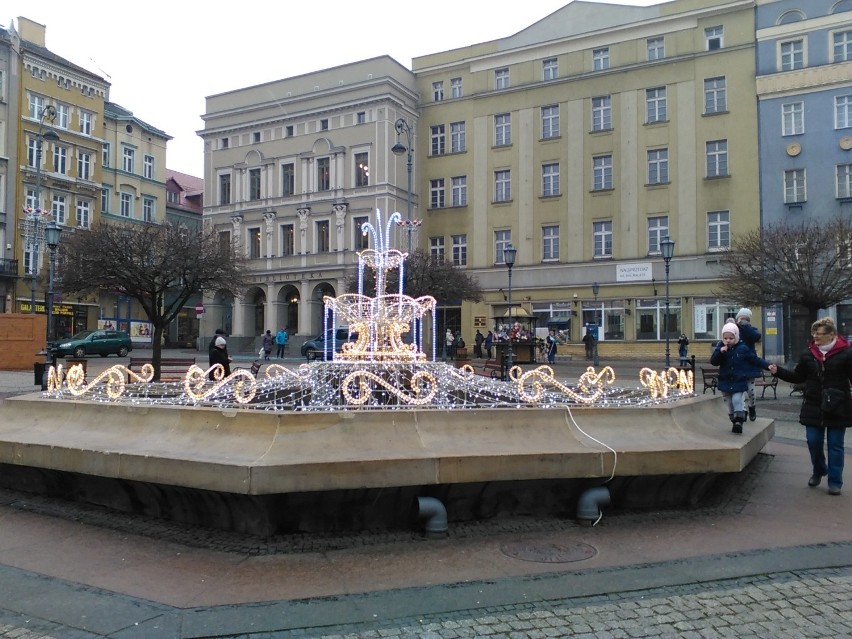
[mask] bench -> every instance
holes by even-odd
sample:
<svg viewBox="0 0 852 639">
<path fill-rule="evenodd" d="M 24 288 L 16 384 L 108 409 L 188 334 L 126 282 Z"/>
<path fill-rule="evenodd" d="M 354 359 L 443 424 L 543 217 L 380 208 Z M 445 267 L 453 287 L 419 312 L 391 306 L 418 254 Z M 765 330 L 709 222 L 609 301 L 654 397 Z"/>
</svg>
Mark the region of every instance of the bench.
<svg viewBox="0 0 852 639">
<path fill-rule="evenodd" d="M 709 389 L 715 394 L 717 389 L 719 369 L 710 367 L 701 367 L 703 386 L 703 395 Z"/>
<path fill-rule="evenodd" d="M 502 376 L 503 370 L 499 361 L 495 359 L 489 359 L 483 364 L 482 371 L 475 371 L 476 374 L 479 375 L 496 379 L 500 379 Z"/>
<path fill-rule="evenodd" d="M 160 381 L 182 381 L 189 367 L 196 364 L 195 358 L 161 358 L 160 363 Z M 153 364 L 152 358 L 146 357 L 131 357 L 127 368 L 139 374 L 140 369 L 146 364 Z M 128 382 L 132 381 L 128 375 Z"/>
<path fill-rule="evenodd" d="M 766 372 L 762 372 L 761 377 L 754 380 L 755 388 L 762 388 L 761 399 L 763 399 L 767 389 L 771 388 L 773 393 L 774 399 L 777 399 L 777 390 L 778 378 L 770 374 L 768 377 Z"/>
</svg>

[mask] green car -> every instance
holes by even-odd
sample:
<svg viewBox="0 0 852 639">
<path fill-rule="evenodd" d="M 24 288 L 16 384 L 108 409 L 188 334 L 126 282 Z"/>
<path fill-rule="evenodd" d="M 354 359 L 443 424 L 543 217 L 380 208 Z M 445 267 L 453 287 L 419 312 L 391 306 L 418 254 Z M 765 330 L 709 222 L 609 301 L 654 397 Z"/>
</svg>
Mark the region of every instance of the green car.
<svg viewBox="0 0 852 639">
<path fill-rule="evenodd" d="M 53 343 L 51 349 L 55 357 L 66 357 L 70 355 L 77 359 L 90 355 L 99 355 L 103 357 L 113 354 L 124 357 L 132 350 L 133 346 L 130 336 L 125 331 L 109 330 L 94 330 L 92 331 L 83 331 L 75 335 L 68 340 Z"/>
</svg>

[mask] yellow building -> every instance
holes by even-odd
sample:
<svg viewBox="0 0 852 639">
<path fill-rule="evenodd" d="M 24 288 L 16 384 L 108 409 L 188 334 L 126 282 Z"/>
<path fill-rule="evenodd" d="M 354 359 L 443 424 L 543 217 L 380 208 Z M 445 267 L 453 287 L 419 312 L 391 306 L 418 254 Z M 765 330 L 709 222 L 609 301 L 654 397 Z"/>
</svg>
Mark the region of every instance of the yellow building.
<svg viewBox="0 0 852 639">
<path fill-rule="evenodd" d="M 724 0 L 677 0 L 648 7 L 632 7 L 575 1 L 511 37 L 413 59 L 413 68 L 421 101 L 416 162 L 423 223 L 421 245 L 476 274 L 486 294 L 485 302 L 449 309 L 446 321 L 470 342 L 476 329 L 495 329 L 509 308 L 508 275 L 502 252 L 511 244 L 518 252 L 512 275 L 512 301 L 536 318 L 539 336 L 554 327 L 571 345 L 560 352 L 578 352 L 587 323 L 599 324 L 600 353 L 660 354 L 666 331 L 674 347 L 681 330 L 692 340 L 713 340 L 737 301 L 726 299 L 718 274 L 719 256 L 729 248 L 731 236 L 759 226 L 759 211 L 754 51 L 754 2 Z M 675 242 L 669 273 L 669 297 L 661 243 L 668 236 Z"/>
</svg>

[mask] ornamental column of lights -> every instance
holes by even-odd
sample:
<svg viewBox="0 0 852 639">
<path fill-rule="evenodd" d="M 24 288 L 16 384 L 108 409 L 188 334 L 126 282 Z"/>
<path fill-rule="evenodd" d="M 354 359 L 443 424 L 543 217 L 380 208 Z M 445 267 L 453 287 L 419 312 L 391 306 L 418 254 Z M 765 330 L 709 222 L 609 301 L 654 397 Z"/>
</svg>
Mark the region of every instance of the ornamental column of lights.
<svg viewBox="0 0 852 639">
<path fill-rule="evenodd" d="M 670 351 L 669 316 L 670 301 L 669 290 L 669 283 L 670 263 L 673 256 L 675 242 L 667 236 L 660 241 L 661 253 L 665 263 L 665 310 L 664 329 L 666 333 L 665 364 L 666 369 L 670 368 Z"/>
<path fill-rule="evenodd" d="M 35 296 L 37 280 L 36 257 L 38 253 L 37 249 L 40 245 L 40 229 L 42 212 L 41 201 L 41 165 L 43 140 L 59 141 L 59 136 L 52 128 L 43 133 L 44 122 L 48 118 L 52 123 L 56 116 L 56 108 L 50 105 L 42 108 L 39 115 L 39 126 L 36 138 L 36 153 L 35 157 L 36 171 L 35 200 L 35 209 L 28 212 L 27 216 L 29 241 L 31 285 L 31 313 L 34 314 L 36 309 L 35 302 Z"/>
<path fill-rule="evenodd" d="M 601 326 L 598 321 L 597 312 L 598 308 L 597 303 L 597 297 L 600 290 L 599 282 L 594 282 L 592 286 L 592 290 L 594 298 L 593 320 L 597 327 L 593 342 L 593 364 L 596 368 L 600 365 L 598 349 L 598 337 Z"/>
<path fill-rule="evenodd" d="M 517 249 L 510 244 L 503 250 L 504 260 L 508 270 L 508 294 L 509 316 L 509 321 L 511 326 L 513 309 L 512 304 L 512 269 L 516 259 Z M 507 358 L 506 375 L 509 376 L 513 363 L 512 331 L 510 326 L 507 354 Z"/>
<path fill-rule="evenodd" d="M 47 388 L 47 375 L 50 367 L 54 362 L 52 343 L 55 341 L 55 332 L 53 312 L 54 290 L 54 280 L 56 253 L 61 237 L 62 229 L 54 220 L 46 225 L 44 234 L 46 243 L 50 251 L 49 257 L 48 289 L 46 302 L 47 324 L 45 370 L 43 384 L 43 388 Z"/>
<path fill-rule="evenodd" d="M 411 244 L 412 220 L 411 216 L 412 202 L 412 180 L 413 158 L 412 132 L 409 123 L 403 118 L 398 118 L 395 123 L 395 128 L 397 136 L 397 142 L 392 146 L 391 150 L 394 155 L 399 156 L 407 153 L 407 186 L 406 209 L 406 223 L 407 242 L 406 251 L 411 252 Z M 406 136 L 407 144 L 402 144 L 399 137 L 404 133 Z"/>
</svg>

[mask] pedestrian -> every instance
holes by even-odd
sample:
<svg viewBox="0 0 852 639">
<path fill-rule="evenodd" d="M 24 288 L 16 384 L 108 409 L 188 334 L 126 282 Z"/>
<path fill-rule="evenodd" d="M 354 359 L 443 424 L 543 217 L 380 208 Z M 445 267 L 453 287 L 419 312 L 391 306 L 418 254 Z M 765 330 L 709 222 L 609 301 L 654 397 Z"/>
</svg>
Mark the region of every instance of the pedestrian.
<svg viewBox="0 0 852 639">
<path fill-rule="evenodd" d="M 752 313 L 750 309 L 746 308 L 742 308 L 737 312 L 736 321 L 740 330 L 741 339 L 757 356 L 756 344 L 760 341 L 762 336 L 759 330 L 751 324 Z M 753 374 L 749 382 L 747 401 L 748 401 L 748 416 L 751 421 L 756 420 L 756 407 L 755 378 L 760 377 L 761 373 L 760 369 L 753 369 Z"/>
<path fill-rule="evenodd" d="M 272 335 L 270 329 L 267 329 L 265 333 L 262 337 L 262 347 L 264 360 L 269 361 L 272 349 L 275 343 L 275 339 Z"/>
<path fill-rule="evenodd" d="M 448 359 L 452 360 L 453 356 L 453 346 L 455 338 L 450 328 L 446 329 L 445 340 L 446 345 L 445 356 L 445 360 Z"/>
<path fill-rule="evenodd" d="M 493 346 L 494 336 L 493 332 L 489 330 L 485 338 L 484 344 L 485 348 L 486 356 L 487 359 L 492 359 L 492 352 Z"/>
<path fill-rule="evenodd" d="M 283 359 L 285 354 L 288 338 L 288 334 L 285 327 L 282 326 L 280 330 L 277 332 L 275 340 L 277 347 L 277 358 Z"/>
<path fill-rule="evenodd" d="M 688 337 L 683 332 L 678 340 L 678 351 L 680 363 L 680 367 L 684 369 L 687 365 L 688 359 L 688 348 L 689 342 Z"/>
<path fill-rule="evenodd" d="M 208 348 L 208 359 L 209 365 L 211 368 L 214 363 L 213 352 L 215 345 L 216 339 L 220 336 L 224 338 L 226 334 L 225 330 L 221 328 L 217 328 L 213 337 L 209 343 Z M 224 350 L 227 354 L 227 345 Z"/>
<path fill-rule="evenodd" d="M 474 347 L 474 358 L 482 358 L 483 356 L 482 346 L 485 339 L 480 330 L 477 329 L 475 336 Z"/>
<path fill-rule="evenodd" d="M 547 360 L 549 364 L 554 364 L 557 350 L 557 344 L 554 329 L 550 329 L 549 333 L 546 339 L 546 346 Z"/>
<path fill-rule="evenodd" d="M 755 367 L 765 370 L 771 370 L 770 364 L 753 353 L 740 338 L 739 328 L 733 318 L 730 318 L 722 328 L 721 343 L 714 349 L 710 360 L 712 365 L 719 367 L 717 386 L 725 399 L 732 424 L 732 433 L 741 434 L 746 417 L 745 408 L 745 396 L 747 392 L 749 379 Z"/>
<path fill-rule="evenodd" d="M 833 320 L 826 317 L 814 322 L 811 327 L 812 339 L 792 370 L 775 365 L 769 370 L 782 380 L 795 384 L 805 384 L 799 422 L 806 427 L 806 437 L 812 465 L 812 475 L 808 481 L 810 487 L 819 486 L 823 476 L 828 476 L 828 492 L 832 495 L 841 495 L 845 451 L 844 446 L 845 431 L 852 419 L 852 398 L 849 393 L 852 380 L 852 347 L 845 337 L 838 334 Z M 827 457 L 824 449 L 827 444 Z"/>
<path fill-rule="evenodd" d="M 582 339 L 585 346 L 585 358 L 587 361 L 593 359 L 594 338 L 591 332 L 587 328 L 586 332 Z"/>
<path fill-rule="evenodd" d="M 210 361 L 211 369 L 208 375 L 210 380 L 215 380 L 213 368 L 214 364 L 220 364 L 224 370 L 224 378 L 231 375 L 230 365 L 231 359 L 228 355 L 227 350 L 227 343 L 225 338 L 221 334 L 213 339 L 214 345 L 210 355 Z"/>
</svg>

